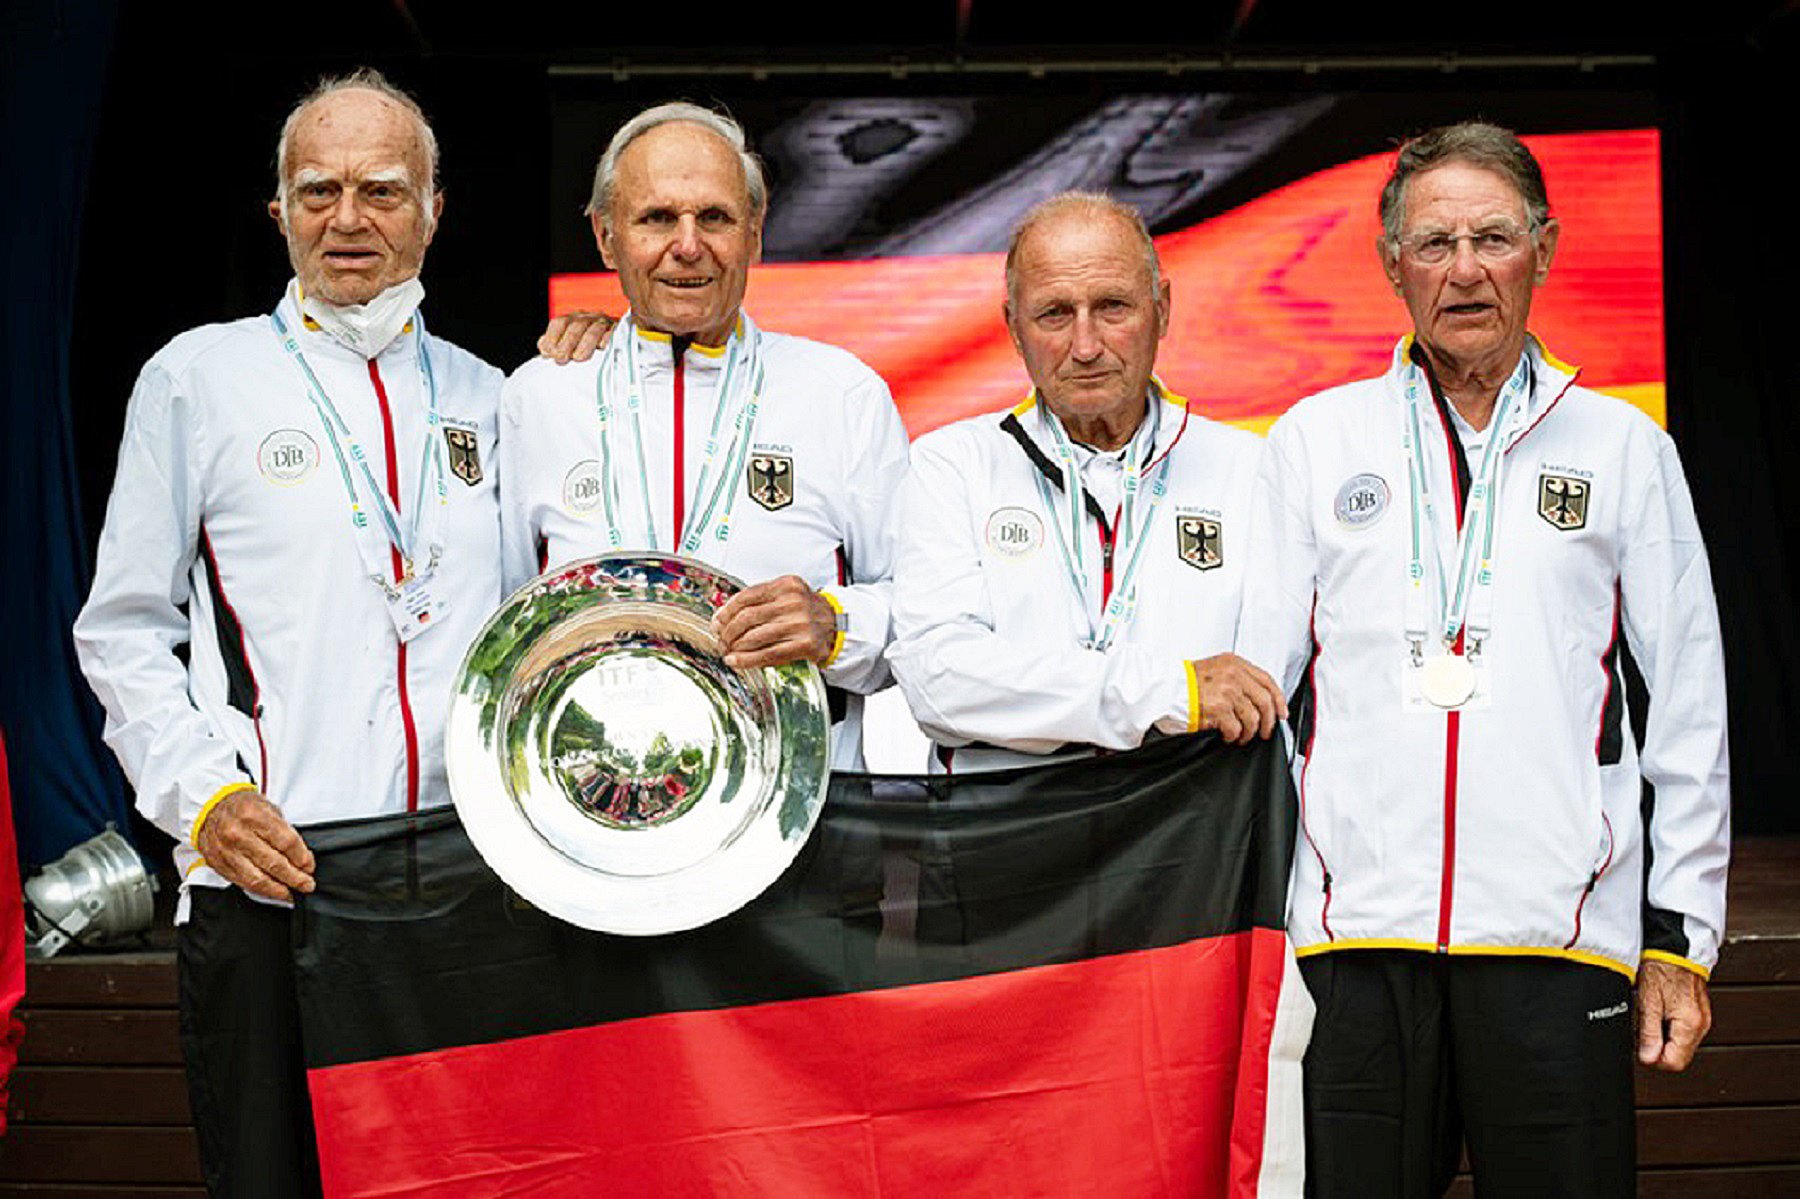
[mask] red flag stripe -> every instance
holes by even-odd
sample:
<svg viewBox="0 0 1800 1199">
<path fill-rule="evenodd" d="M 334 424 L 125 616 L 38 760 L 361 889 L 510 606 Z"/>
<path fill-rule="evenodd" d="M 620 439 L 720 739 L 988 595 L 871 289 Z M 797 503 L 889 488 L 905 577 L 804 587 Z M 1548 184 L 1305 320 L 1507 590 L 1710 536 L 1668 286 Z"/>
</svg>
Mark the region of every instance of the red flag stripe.
<svg viewBox="0 0 1800 1199">
<path fill-rule="evenodd" d="M 1271 1034 L 1278 994 L 1297 985 L 1280 932 L 1255 930 L 1153 950 L 940 983 L 723 1010 L 660 1015 L 589 1028 L 314 1070 L 311 1076 L 327 1193 L 340 1196 L 594 1195 L 825 1197 L 1111 1193 L 1138 1196 L 1251 1196 L 1257 1193 Z"/>
</svg>

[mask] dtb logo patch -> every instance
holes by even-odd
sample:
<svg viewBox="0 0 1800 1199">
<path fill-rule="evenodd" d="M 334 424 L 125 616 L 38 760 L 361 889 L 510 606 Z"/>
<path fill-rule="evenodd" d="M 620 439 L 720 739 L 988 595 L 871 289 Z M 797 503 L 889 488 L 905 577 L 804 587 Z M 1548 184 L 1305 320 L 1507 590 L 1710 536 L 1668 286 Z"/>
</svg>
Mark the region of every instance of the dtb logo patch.
<svg viewBox="0 0 1800 1199">
<path fill-rule="evenodd" d="M 269 482 L 281 485 L 291 485 L 302 481 L 309 476 L 320 460 L 317 445 L 309 435 L 297 429 L 281 429 L 268 435 L 258 448 L 258 464 L 260 472 Z"/>
<path fill-rule="evenodd" d="M 989 549 L 1006 558 L 1022 558 L 1033 553 L 1043 545 L 1045 531 L 1042 519 L 1034 511 L 1019 507 L 1004 507 L 993 511 L 985 525 L 984 539 Z"/>
<path fill-rule="evenodd" d="M 1365 528 L 1379 520 L 1388 507 L 1390 492 L 1385 480 L 1373 473 L 1360 473 L 1347 480 L 1337 493 L 1334 503 L 1334 513 L 1339 524 L 1348 529 Z"/>
<path fill-rule="evenodd" d="M 602 499 L 598 460 L 587 459 L 579 462 L 567 472 L 562 487 L 562 500 L 564 508 L 571 513 L 585 513 L 593 511 L 600 503 Z"/>
<path fill-rule="evenodd" d="M 1182 561 L 1199 570 L 1212 570 L 1222 565 L 1222 525 L 1220 521 L 1199 516 L 1183 515 L 1177 517 L 1176 523 L 1178 555 Z"/>
<path fill-rule="evenodd" d="M 1591 486 L 1587 481 L 1570 476 L 1545 473 L 1540 476 L 1538 513 L 1548 523 L 1561 531 L 1571 531 L 1583 528 L 1586 524 Z"/>
</svg>

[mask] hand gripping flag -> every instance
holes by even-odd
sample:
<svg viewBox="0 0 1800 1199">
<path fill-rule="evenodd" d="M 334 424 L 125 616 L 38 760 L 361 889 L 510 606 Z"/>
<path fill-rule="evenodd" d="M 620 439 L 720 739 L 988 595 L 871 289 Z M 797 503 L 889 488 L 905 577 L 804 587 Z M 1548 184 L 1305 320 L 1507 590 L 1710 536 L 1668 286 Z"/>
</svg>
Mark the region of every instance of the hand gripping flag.
<svg viewBox="0 0 1800 1199">
<path fill-rule="evenodd" d="M 783 1199 L 945 1196 L 1298 1196 L 1301 1155 L 1299 1065 L 1312 1017 L 1282 927 L 1294 821 L 1291 783 L 1278 741 L 1238 750 L 1195 736 L 1068 765 L 947 779 L 836 776 L 819 827 L 795 864 L 767 893 L 733 916 L 689 933 L 643 939 L 582 932 L 514 897 L 474 852 L 450 811 L 313 827 L 318 889 L 301 903 L 295 945 L 307 1057 L 326 1193 L 338 1196 L 777 1196 Z"/>
</svg>

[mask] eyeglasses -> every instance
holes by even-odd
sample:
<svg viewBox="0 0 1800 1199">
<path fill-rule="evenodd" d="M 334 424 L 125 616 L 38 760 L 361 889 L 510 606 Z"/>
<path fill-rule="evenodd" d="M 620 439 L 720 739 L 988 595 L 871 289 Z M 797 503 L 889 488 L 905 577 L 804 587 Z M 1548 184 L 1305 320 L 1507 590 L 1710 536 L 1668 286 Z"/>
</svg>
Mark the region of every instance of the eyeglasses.
<svg viewBox="0 0 1800 1199">
<path fill-rule="evenodd" d="M 1524 252 L 1531 244 L 1532 232 L 1509 223 L 1491 226 L 1466 234 L 1453 234 L 1427 231 L 1391 240 L 1393 244 L 1414 263 L 1428 266 L 1441 264 L 1451 259 L 1462 241 L 1469 241 L 1479 259 L 1489 262 L 1501 262 L 1509 260 Z"/>
</svg>

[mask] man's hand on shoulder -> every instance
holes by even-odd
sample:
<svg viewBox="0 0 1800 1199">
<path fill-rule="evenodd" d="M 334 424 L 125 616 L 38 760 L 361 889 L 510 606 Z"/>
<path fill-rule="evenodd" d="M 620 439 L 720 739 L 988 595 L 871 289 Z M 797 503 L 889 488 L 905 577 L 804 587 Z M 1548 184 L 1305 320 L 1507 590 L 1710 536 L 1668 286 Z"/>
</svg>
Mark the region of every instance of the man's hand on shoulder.
<svg viewBox="0 0 1800 1199">
<path fill-rule="evenodd" d="M 1271 737 L 1279 721 L 1287 717 L 1287 705 L 1278 685 L 1266 672 L 1232 652 L 1194 661 L 1193 667 L 1197 681 L 1201 730 L 1217 730 L 1225 742 L 1242 745 L 1257 737 L 1265 739 Z"/>
<path fill-rule="evenodd" d="M 612 316 L 599 312 L 576 311 L 552 318 L 537 343 L 539 354 L 550 358 L 559 364 L 588 360 L 608 339 L 617 322 Z"/>
<path fill-rule="evenodd" d="M 725 652 L 726 663 L 734 668 L 745 669 L 809 660 L 823 665 L 831 655 L 837 636 L 837 611 L 798 576 L 788 575 L 748 587 L 723 605 L 715 615 L 711 625 Z"/>
<path fill-rule="evenodd" d="M 294 891 L 312 892 L 314 857 L 299 834 L 276 807 L 257 790 L 247 789 L 230 793 L 213 807 L 201 827 L 195 844 L 208 865 L 232 883 L 256 895 L 275 900 L 292 900 Z"/>
<path fill-rule="evenodd" d="M 1636 987 L 1636 1019 L 1639 1063 L 1655 1069 L 1676 1072 L 1686 1069 L 1711 1026 L 1712 1018 L 1706 979 L 1679 964 L 1647 959 L 1640 964 Z"/>
</svg>

